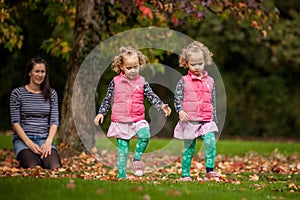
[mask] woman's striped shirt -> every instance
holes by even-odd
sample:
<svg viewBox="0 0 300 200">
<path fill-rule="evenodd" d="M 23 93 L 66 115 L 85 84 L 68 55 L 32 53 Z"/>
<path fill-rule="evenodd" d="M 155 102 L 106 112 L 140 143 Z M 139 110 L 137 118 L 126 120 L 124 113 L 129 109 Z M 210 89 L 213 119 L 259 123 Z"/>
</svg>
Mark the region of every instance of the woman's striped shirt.
<svg viewBox="0 0 300 200">
<path fill-rule="evenodd" d="M 52 125 L 59 125 L 58 97 L 56 91 L 53 89 L 51 89 L 51 100 L 45 100 L 43 94 L 35 94 L 30 92 L 23 86 L 14 89 L 11 93 L 10 100 L 10 114 L 11 124 L 18 123 L 20 124 L 24 131 L 28 135 L 35 135 L 46 136 L 48 135 L 49 127 Z"/>
</svg>

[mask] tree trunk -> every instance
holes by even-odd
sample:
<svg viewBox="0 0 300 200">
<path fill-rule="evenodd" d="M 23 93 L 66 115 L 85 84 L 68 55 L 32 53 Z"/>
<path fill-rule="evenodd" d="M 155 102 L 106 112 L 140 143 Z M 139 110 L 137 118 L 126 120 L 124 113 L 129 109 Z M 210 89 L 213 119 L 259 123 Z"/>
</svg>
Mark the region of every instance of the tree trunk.
<svg viewBox="0 0 300 200">
<path fill-rule="evenodd" d="M 81 64 L 90 51 L 100 43 L 102 39 L 102 33 L 106 32 L 105 17 L 103 1 L 99 0 L 88 0 L 84 1 L 78 0 L 77 3 L 77 8 L 74 31 L 73 46 L 71 59 L 68 66 L 68 75 L 66 84 L 64 94 L 61 111 L 61 121 L 57 138 L 57 143 L 60 148 L 60 152 L 62 157 L 66 157 L 74 155 L 82 152 L 86 150 L 79 136 L 74 122 L 74 118 L 72 110 L 72 104 L 73 86 L 79 69 Z M 94 136 L 88 139 L 93 140 Z M 91 140 L 90 143 L 94 143 Z"/>
</svg>

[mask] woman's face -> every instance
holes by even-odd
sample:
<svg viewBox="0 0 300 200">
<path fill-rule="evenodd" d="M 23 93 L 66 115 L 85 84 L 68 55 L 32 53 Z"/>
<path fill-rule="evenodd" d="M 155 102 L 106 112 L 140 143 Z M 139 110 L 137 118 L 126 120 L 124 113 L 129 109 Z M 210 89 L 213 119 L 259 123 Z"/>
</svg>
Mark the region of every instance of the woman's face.
<svg viewBox="0 0 300 200">
<path fill-rule="evenodd" d="M 189 56 L 188 66 L 190 71 L 195 75 L 198 76 L 202 76 L 202 72 L 204 71 L 204 56 L 202 52 L 193 52 L 195 53 L 191 53 Z"/>
<path fill-rule="evenodd" d="M 139 60 L 137 55 L 132 55 L 134 56 L 127 56 L 123 58 L 123 63 L 122 70 L 127 79 L 132 80 L 136 78 L 139 74 Z"/>
<path fill-rule="evenodd" d="M 38 63 L 34 65 L 32 69 L 29 73 L 30 79 L 30 83 L 32 83 L 36 85 L 41 85 L 44 80 L 46 76 L 46 68 L 44 64 L 42 63 Z"/>
</svg>

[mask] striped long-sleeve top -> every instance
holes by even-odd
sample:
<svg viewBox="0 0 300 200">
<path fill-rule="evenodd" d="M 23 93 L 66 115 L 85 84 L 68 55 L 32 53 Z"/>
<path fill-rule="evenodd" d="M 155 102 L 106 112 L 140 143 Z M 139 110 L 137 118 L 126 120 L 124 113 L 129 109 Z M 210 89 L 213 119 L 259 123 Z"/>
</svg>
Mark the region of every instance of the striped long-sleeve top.
<svg viewBox="0 0 300 200">
<path fill-rule="evenodd" d="M 49 129 L 51 125 L 59 125 L 58 97 L 56 91 L 53 89 L 51 89 L 51 100 L 45 100 L 43 94 L 35 94 L 27 91 L 25 87 L 19 87 L 14 89 L 11 93 L 10 100 L 10 118 L 11 124 L 18 123 L 20 124 L 24 131 L 28 135 L 34 135 L 47 136 Z"/>
</svg>

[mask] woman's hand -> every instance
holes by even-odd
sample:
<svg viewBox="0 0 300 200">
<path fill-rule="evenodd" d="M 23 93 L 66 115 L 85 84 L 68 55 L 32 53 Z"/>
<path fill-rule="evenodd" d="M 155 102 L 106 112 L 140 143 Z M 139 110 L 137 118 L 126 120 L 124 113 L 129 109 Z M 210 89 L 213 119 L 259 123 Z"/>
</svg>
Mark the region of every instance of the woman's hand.
<svg viewBox="0 0 300 200">
<path fill-rule="evenodd" d="M 99 124 L 99 120 L 102 125 L 104 119 L 104 115 L 102 114 L 97 114 L 95 118 L 94 119 L 94 123 L 97 127 Z"/>
<path fill-rule="evenodd" d="M 34 153 L 39 155 L 43 153 L 42 152 L 41 148 L 30 139 L 28 137 L 25 133 L 23 129 L 19 123 L 14 123 L 12 126 L 12 128 L 18 136 L 30 150 Z"/>
<path fill-rule="evenodd" d="M 187 122 L 188 120 L 188 114 L 182 110 L 179 112 L 179 120 L 183 122 Z"/>
<path fill-rule="evenodd" d="M 167 105 L 169 104 L 163 104 L 162 107 L 161 107 L 165 114 L 165 116 L 170 116 L 171 112 L 171 108 Z"/>
<path fill-rule="evenodd" d="M 46 140 L 46 141 L 41 147 L 42 154 L 41 155 L 41 159 L 45 158 L 50 155 L 51 155 L 52 147 L 52 141 L 50 141 Z"/>
<path fill-rule="evenodd" d="M 40 147 L 36 144 L 30 140 L 25 143 L 32 152 L 39 155 L 42 154 L 42 151 Z"/>
</svg>

